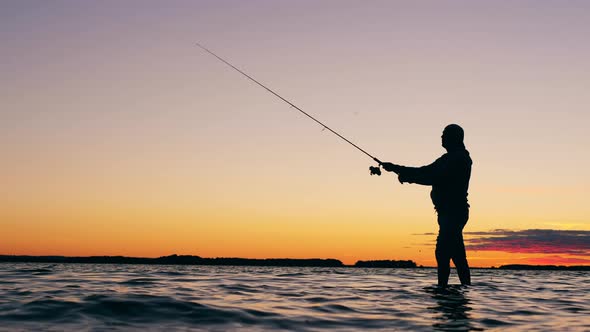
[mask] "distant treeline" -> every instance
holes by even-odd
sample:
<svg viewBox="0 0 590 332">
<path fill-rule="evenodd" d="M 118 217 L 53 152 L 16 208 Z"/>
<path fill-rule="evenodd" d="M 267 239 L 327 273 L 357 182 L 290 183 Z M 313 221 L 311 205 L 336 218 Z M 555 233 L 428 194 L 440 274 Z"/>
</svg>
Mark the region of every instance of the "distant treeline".
<svg viewBox="0 0 590 332">
<path fill-rule="evenodd" d="M 157 258 L 147 258 L 116 256 L 97 256 L 79 257 L 57 256 L 30 256 L 0 255 L 0 262 L 18 262 L 41 263 L 80 263 L 103 264 L 152 264 L 175 265 L 213 265 L 222 266 L 226 265 L 239 266 L 280 266 L 287 267 L 291 266 L 296 267 L 350 267 L 343 264 L 340 260 L 334 259 L 273 259 L 223 258 L 204 258 L 199 256 L 187 255 L 176 255 L 164 256 Z M 352 267 L 370 267 L 393 268 L 415 268 L 417 263 L 407 260 L 398 261 L 394 260 L 379 260 L 377 261 L 359 261 Z"/>
<path fill-rule="evenodd" d="M 374 260 L 370 261 L 357 261 L 354 266 L 357 267 L 361 267 L 366 268 L 364 267 L 375 268 L 415 268 L 417 267 L 416 263 L 410 260 Z"/>
<path fill-rule="evenodd" d="M 557 270 L 578 271 L 590 271 L 590 266 L 573 266 L 551 265 L 533 265 L 515 264 L 510 265 L 503 265 L 499 267 L 499 269 L 508 270 Z"/>
<path fill-rule="evenodd" d="M 339 267 L 344 266 L 341 261 L 334 259 L 257 259 L 235 258 L 203 258 L 199 256 L 185 255 L 173 255 L 156 258 L 147 258 L 116 256 L 100 256 L 78 257 L 56 256 L 12 256 L 4 255 L 0 257 L 0 261 L 7 262 L 32 262 L 55 263 L 82 263 L 105 264 L 159 264 L 182 265 L 232 265 L 245 266 L 249 265 L 254 266 L 296 266 L 303 267 L 310 266 Z"/>
</svg>

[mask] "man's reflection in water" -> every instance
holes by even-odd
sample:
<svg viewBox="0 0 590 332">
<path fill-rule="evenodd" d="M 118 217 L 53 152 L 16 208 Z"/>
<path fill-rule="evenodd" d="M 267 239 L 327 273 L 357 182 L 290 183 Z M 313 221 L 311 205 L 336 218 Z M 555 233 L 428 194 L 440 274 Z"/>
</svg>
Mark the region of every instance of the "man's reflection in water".
<svg viewBox="0 0 590 332">
<path fill-rule="evenodd" d="M 436 301 L 436 306 L 430 308 L 438 314 L 433 323 L 433 329 L 436 331 L 476 331 L 484 329 L 474 327 L 469 313 L 472 309 L 470 306 L 470 301 L 467 296 L 468 294 L 468 289 L 460 286 L 450 286 L 446 288 L 432 287 L 426 288 L 427 292 L 431 294 L 432 298 Z"/>
</svg>

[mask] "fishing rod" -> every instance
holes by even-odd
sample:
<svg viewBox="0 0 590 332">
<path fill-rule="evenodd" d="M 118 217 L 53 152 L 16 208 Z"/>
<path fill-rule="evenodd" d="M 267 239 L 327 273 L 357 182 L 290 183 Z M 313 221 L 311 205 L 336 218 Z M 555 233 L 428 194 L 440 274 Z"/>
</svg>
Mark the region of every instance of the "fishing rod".
<svg viewBox="0 0 590 332">
<path fill-rule="evenodd" d="M 380 160 L 370 154 L 363 149 L 340 134 L 332 129 L 303 110 L 271 89 L 261 83 L 246 73 L 236 67 L 227 61 L 205 47 L 197 42 L 196 45 L 219 60 L 235 70 L 272 94 L 288 104 L 306 116 L 322 126 L 323 128 L 328 130 L 354 147 L 377 162 L 380 166 L 382 163 Z M 381 171 L 379 167 L 370 166 L 370 174 L 381 175 Z"/>
</svg>

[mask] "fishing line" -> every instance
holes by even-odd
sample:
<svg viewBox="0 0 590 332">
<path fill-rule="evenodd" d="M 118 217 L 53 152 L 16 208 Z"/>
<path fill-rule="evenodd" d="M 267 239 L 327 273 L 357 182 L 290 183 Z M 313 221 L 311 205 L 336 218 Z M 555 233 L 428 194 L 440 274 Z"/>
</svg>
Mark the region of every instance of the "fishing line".
<svg viewBox="0 0 590 332">
<path fill-rule="evenodd" d="M 322 130 L 326 129 L 339 137 L 354 147 L 380 164 L 381 162 L 363 149 L 340 134 L 335 131 L 300 108 L 271 89 L 261 83 L 252 77 L 219 56 L 202 45 L 198 43 L 195 44 L 205 51 L 232 68 L 260 86 L 277 97 L 305 115 L 323 127 Z M 371 175 L 375 174 L 380 175 L 381 173 L 379 167 L 370 167 Z"/>
</svg>

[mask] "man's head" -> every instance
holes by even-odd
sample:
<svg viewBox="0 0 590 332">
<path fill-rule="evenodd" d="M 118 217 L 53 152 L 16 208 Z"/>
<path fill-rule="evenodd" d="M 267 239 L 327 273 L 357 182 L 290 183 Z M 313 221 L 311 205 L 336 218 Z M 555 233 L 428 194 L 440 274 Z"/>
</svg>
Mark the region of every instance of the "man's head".
<svg viewBox="0 0 590 332">
<path fill-rule="evenodd" d="M 444 128 L 442 136 L 442 146 L 446 149 L 457 147 L 464 147 L 464 142 L 463 144 L 464 136 L 464 131 L 459 125 L 455 124 L 450 124 Z"/>
</svg>

